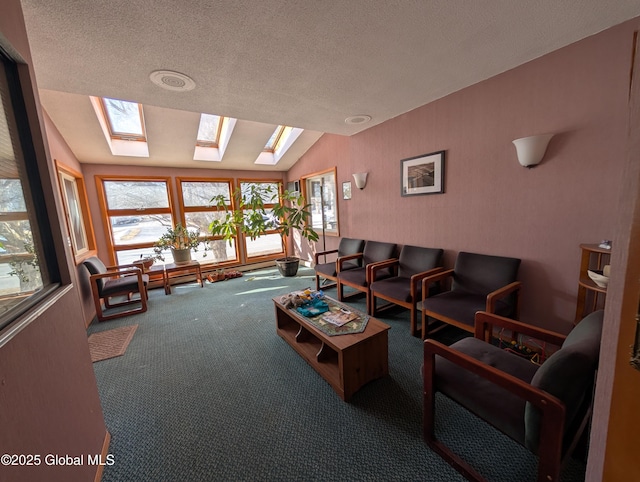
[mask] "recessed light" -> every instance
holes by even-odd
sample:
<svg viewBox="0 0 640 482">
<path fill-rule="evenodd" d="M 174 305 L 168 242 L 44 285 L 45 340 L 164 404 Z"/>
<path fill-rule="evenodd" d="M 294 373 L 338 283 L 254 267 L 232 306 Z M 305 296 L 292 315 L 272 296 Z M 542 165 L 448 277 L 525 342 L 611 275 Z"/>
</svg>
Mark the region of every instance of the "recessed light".
<svg viewBox="0 0 640 482">
<path fill-rule="evenodd" d="M 372 119 L 372 117 L 368 115 L 354 115 L 356 116 L 351 116 L 346 118 L 344 123 L 351 125 L 358 124 L 362 124 L 368 122 Z"/>
<path fill-rule="evenodd" d="M 150 80 L 155 84 L 165 89 L 173 91 L 189 91 L 194 89 L 196 85 L 194 80 L 186 75 L 178 72 L 166 70 L 158 70 L 150 73 Z"/>
</svg>

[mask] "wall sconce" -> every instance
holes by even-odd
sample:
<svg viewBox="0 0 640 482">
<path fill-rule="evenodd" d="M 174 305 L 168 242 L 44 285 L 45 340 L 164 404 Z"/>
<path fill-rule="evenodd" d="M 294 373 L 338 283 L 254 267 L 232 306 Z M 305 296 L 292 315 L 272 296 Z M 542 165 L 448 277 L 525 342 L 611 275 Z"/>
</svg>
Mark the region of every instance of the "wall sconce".
<svg viewBox="0 0 640 482">
<path fill-rule="evenodd" d="M 554 134 L 544 134 L 541 135 L 526 137 L 512 141 L 516 148 L 519 163 L 526 168 L 531 168 L 540 163 L 546 151 L 549 142 Z"/>
<path fill-rule="evenodd" d="M 357 188 L 361 190 L 365 188 L 368 173 L 367 172 L 364 172 L 360 173 L 354 173 L 353 176 Z"/>
</svg>

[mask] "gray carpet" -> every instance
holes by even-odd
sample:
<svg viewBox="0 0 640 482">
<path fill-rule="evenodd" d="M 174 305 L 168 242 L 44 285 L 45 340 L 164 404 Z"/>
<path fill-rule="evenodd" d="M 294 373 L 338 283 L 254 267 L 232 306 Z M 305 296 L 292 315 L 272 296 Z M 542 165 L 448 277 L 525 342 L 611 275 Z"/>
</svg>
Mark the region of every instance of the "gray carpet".
<svg viewBox="0 0 640 482">
<path fill-rule="evenodd" d="M 422 384 L 420 374 L 422 342 L 409 334 L 408 311 L 394 308 L 379 318 L 389 325 L 389 376 L 366 385 L 345 404 L 327 383 L 276 334 L 272 297 L 314 285 L 311 269 L 302 268 L 295 278 L 282 278 L 275 269 L 246 273 L 244 277 L 198 287 L 197 283 L 175 286 L 169 297 L 160 289 L 151 291 L 148 313 L 92 325 L 88 333 L 134 324 L 140 325 L 124 356 L 94 364 L 100 394 L 115 463 L 105 467 L 103 481 L 219 481 L 223 480 L 368 481 L 456 481 L 465 479 L 425 446 L 422 437 Z M 537 462 L 531 454 L 443 397 L 438 397 L 438 436 L 460 453 L 489 480 L 509 482 L 535 480 Z M 584 464 L 572 460 L 562 473 L 565 482 L 584 481 Z M 462 335 L 455 331 L 442 330 L 443 342 L 449 343 Z M 365 311 L 364 296 L 348 304 Z M 326 292 L 335 297 L 335 288 Z"/>
</svg>

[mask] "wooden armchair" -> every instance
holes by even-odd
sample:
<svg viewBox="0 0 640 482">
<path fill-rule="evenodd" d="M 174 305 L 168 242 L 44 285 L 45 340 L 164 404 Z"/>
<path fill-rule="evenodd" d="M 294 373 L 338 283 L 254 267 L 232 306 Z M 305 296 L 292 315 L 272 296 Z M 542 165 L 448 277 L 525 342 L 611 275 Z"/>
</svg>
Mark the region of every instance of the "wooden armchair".
<svg viewBox="0 0 640 482">
<path fill-rule="evenodd" d="M 365 292 L 367 299 L 367 307 L 369 304 L 369 279 L 367 273 L 373 263 L 384 261 L 395 258 L 396 244 L 376 241 L 366 241 L 363 251 L 364 252 L 342 257 L 337 260 L 337 282 L 338 300 L 343 301 L 346 297 L 344 294 L 344 286 L 348 286 L 360 292 Z M 376 274 L 379 278 L 389 277 L 392 273 L 391 268 L 379 270 Z M 356 268 L 347 268 L 349 263 L 358 261 L 360 266 Z"/>
<path fill-rule="evenodd" d="M 362 253 L 365 244 L 364 240 L 359 239 L 341 238 L 338 249 L 328 250 L 315 253 L 314 258 L 314 266 L 316 286 L 316 290 L 323 288 L 328 288 L 336 286 L 337 282 L 337 260 L 330 262 L 320 263 L 320 257 L 325 255 L 325 262 L 327 255 L 335 255 L 339 258 L 344 256 Z M 360 267 L 359 259 L 351 262 L 343 264 L 343 269 L 355 268 Z M 324 284 L 321 286 L 320 278 L 334 281 L 334 283 Z"/>
<path fill-rule="evenodd" d="M 397 305 L 410 309 L 410 331 L 413 337 L 417 335 L 417 310 L 416 306 L 422 299 L 422 280 L 426 277 L 441 271 L 443 249 L 439 249 L 404 245 L 401 250 L 399 258 L 372 264 L 369 269 L 368 276 L 370 290 L 369 303 L 367 307 L 368 314 L 376 316 L 378 309 L 376 305 L 376 297 L 390 302 L 379 309 L 384 309 L 390 306 Z M 378 279 L 377 273 L 381 270 L 390 268 L 394 269 L 394 275 L 383 279 Z"/>
<path fill-rule="evenodd" d="M 147 289 L 149 278 L 148 274 L 143 274 L 139 264 L 130 264 L 107 267 L 98 257 L 92 257 L 82 262 L 90 274 L 90 282 L 96 310 L 96 316 L 100 322 L 134 314 L 146 312 L 148 296 Z M 116 312 L 109 314 L 105 314 L 102 305 L 104 301 L 104 309 L 140 304 L 139 307 Z M 110 299 L 116 296 L 126 296 L 126 300 L 114 303 Z M 139 299 L 132 299 L 132 293 L 139 293 Z"/>
<path fill-rule="evenodd" d="M 467 337 L 448 347 L 432 339 L 424 341 L 424 409 L 423 432 L 426 443 L 445 460 L 469 480 L 478 481 L 485 480 L 473 467 L 436 438 L 434 429 L 436 392 L 440 392 L 505 434 L 538 456 L 538 482 L 558 482 L 563 459 L 570 455 L 588 424 L 592 410 L 592 397 L 599 355 L 604 311 L 598 311 L 587 316 L 566 336 L 485 312 L 476 313 L 475 337 Z M 525 359 L 489 343 L 495 326 L 560 346 L 559 350 L 538 366 Z"/>
<path fill-rule="evenodd" d="M 516 280 L 521 260 L 515 258 L 460 252 L 457 257 L 454 267 L 423 279 L 422 300 L 416 307 L 422 311 L 422 338 L 428 338 L 430 325 L 440 322 L 446 325 L 453 325 L 470 332 L 474 333 L 474 319 L 476 311 L 485 311 L 507 317 L 517 319 L 519 315 L 519 300 L 522 283 Z M 435 283 L 443 283 L 450 282 L 450 288 L 433 295 L 425 288 Z"/>
</svg>

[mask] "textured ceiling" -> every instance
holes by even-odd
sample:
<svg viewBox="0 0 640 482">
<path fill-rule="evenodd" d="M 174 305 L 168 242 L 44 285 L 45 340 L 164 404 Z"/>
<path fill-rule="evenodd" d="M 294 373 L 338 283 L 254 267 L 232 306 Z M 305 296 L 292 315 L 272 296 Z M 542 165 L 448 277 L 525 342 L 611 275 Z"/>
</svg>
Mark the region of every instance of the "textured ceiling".
<svg viewBox="0 0 640 482">
<path fill-rule="evenodd" d="M 81 162 L 112 162 L 129 164 L 203 166 L 192 159 L 194 138 L 200 111 L 239 118 L 228 152 L 222 163 L 205 163 L 212 168 L 249 169 L 277 123 L 306 129 L 305 133 L 275 169 L 286 170 L 325 132 L 350 135 L 639 15 L 640 0 L 549 0 L 527 1 L 503 0 L 331 0 L 315 1 L 293 0 L 112 0 L 108 1 L 50 0 L 22 0 L 24 13 L 43 105 Z M 87 95 L 105 96 L 140 102 L 145 106 L 151 159 L 112 158 L 88 102 Z M 180 71 L 197 82 L 194 91 L 170 92 L 150 83 L 149 73 L 161 69 Z M 344 118 L 361 114 L 371 115 L 372 121 L 362 125 L 347 125 Z"/>
</svg>

